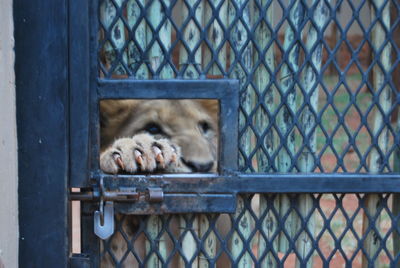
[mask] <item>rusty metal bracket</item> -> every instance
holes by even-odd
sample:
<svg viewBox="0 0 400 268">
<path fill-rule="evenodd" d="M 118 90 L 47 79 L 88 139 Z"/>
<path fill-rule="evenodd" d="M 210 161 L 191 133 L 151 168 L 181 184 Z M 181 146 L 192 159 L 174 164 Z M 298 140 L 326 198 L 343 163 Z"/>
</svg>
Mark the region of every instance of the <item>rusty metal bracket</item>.
<svg viewBox="0 0 400 268">
<path fill-rule="evenodd" d="M 117 190 L 109 191 L 105 189 L 104 185 L 103 178 L 100 178 L 99 183 L 99 187 L 92 187 L 92 189 L 88 191 L 76 192 L 70 192 L 69 196 L 71 201 L 85 201 L 98 202 L 102 201 L 121 202 L 141 202 L 158 203 L 163 202 L 164 198 L 164 193 L 161 187 L 149 187 L 143 191 L 139 191 L 134 187 L 121 187 Z"/>
<path fill-rule="evenodd" d="M 93 187 L 94 191 L 74 193 L 69 194 L 71 200 L 92 201 L 99 201 L 99 209 L 94 212 L 94 233 L 100 238 L 104 240 L 109 238 L 114 232 L 114 202 L 134 202 L 157 203 L 161 203 L 165 197 L 162 189 L 158 187 L 150 187 L 145 190 L 140 192 L 133 188 L 124 187 L 117 191 L 107 191 L 104 186 L 104 182 L 103 178 L 100 178 L 99 183 L 99 187 Z"/>
<path fill-rule="evenodd" d="M 171 188 L 175 183 L 170 184 L 161 176 L 142 176 L 138 177 L 130 176 L 128 182 L 121 176 L 117 178 L 110 176 L 100 176 L 94 179 L 99 183 L 94 184 L 91 188 L 81 189 L 81 192 L 70 192 L 69 199 L 87 202 L 99 202 L 99 222 L 103 224 L 102 207 L 108 202 L 112 202 L 115 213 L 142 215 L 176 213 L 200 213 L 204 212 L 217 213 L 232 213 L 235 211 L 236 197 L 235 193 L 212 191 L 207 191 L 205 188 L 204 180 L 211 175 L 204 175 L 191 182 L 185 180 L 177 182 L 177 185 L 184 182 L 189 183 L 184 186 L 185 189 L 191 188 L 190 191 L 178 190 Z M 208 181 L 212 184 L 218 183 L 218 178 L 214 180 Z M 190 186 L 189 184 L 195 184 Z"/>
</svg>

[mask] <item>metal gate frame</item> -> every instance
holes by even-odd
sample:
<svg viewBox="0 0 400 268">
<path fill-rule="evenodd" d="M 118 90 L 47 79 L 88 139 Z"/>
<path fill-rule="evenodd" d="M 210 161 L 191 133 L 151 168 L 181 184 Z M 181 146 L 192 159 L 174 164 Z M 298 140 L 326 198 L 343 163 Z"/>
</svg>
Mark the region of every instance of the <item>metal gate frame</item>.
<svg viewBox="0 0 400 268">
<path fill-rule="evenodd" d="M 70 155 L 69 126 L 69 88 L 79 85 L 89 87 L 89 80 L 81 81 L 69 78 L 76 76 L 68 70 L 74 70 L 74 58 L 70 58 L 69 50 L 74 50 L 83 57 L 89 57 L 88 45 L 69 40 L 68 15 L 76 14 L 77 20 L 69 21 L 82 31 L 76 34 L 88 35 L 84 22 L 89 14 L 85 1 L 80 1 L 79 5 L 67 6 L 74 1 L 62 0 L 34 0 L 30 1 L 14 0 L 14 13 L 16 49 L 16 62 L 17 116 L 19 159 L 19 206 L 20 238 L 19 263 L 21 267 L 66 267 L 69 261 L 68 214 L 68 179 L 73 177 L 69 168 L 74 162 L 80 164 L 75 157 L 80 153 L 72 148 Z M 269 175 L 238 175 L 234 188 L 243 187 L 243 192 L 350 192 L 395 192 L 400 192 L 400 175 L 370 175 L 360 176 L 346 174 L 288 175 L 267 174 Z M 89 68 L 79 68 L 82 79 L 89 76 Z M 88 171 L 85 167 L 81 167 L 84 172 Z M 292 182 L 295 176 L 296 182 Z"/>
<path fill-rule="evenodd" d="M 66 0 L 35 0 L 31 1 L 15 0 L 13 4 L 15 48 L 16 97 L 17 111 L 19 198 L 19 267 L 67 267 L 69 261 L 68 216 L 68 200 L 67 191 L 69 154 L 68 131 L 69 127 L 68 116 L 68 88 L 69 84 L 68 69 L 68 12 Z"/>
</svg>

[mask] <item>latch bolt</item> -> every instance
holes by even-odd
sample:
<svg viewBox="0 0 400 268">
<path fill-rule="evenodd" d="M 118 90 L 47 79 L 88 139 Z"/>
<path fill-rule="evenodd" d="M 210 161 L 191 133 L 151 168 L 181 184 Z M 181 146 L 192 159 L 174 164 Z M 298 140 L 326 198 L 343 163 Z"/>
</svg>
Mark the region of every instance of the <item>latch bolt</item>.
<svg viewBox="0 0 400 268">
<path fill-rule="evenodd" d="M 110 238 L 114 231 L 114 202 L 138 202 L 159 203 L 164 201 L 164 194 L 162 188 L 156 187 L 150 187 L 143 191 L 137 191 L 136 188 L 122 188 L 118 191 L 106 191 L 104 185 L 103 178 L 101 178 L 99 184 L 99 191 L 77 192 L 70 192 L 70 199 L 73 200 L 100 202 L 99 206 L 99 210 L 94 212 L 94 231 L 99 238 L 104 239 Z"/>
<path fill-rule="evenodd" d="M 164 197 L 164 194 L 162 189 L 160 188 L 147 188 L 146 193 L 146 201 L 154 203 L 158 203 L 163 201 Z"/>
</svg>

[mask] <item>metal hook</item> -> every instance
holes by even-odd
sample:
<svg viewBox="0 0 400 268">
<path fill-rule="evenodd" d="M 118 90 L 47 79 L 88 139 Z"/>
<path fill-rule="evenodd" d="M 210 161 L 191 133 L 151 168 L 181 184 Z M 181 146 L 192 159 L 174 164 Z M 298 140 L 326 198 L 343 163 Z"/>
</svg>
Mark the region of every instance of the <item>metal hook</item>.
<svg viewBox="0 0 400 268">
<path fill-rule="evenodd" d="M 100 238 L 104 240 L 108 238 L 113 234 L 114 230 L 114 211 L 113 202 L 111 201 L 106 201 L 104 205 L 104 187 L 103 178 L 101 178 L 100 181 L 100 194 L 101 198 L 100 200 L 99 211 L 95 211 L 94 216 L 94 231 L 96 235 Z"/>
<path fill-rule="evenodd" d="M 103 209 L 101 204 L 100 209 L 100 211 L 95 211 L 94 216 L 94 231 L 96 235 L 100 238 L 104 240 L 108 238 L 113 234 L 114 230 L 114 211 L 113 202 L 111 201 L 106 201 Z"/>
</svg>

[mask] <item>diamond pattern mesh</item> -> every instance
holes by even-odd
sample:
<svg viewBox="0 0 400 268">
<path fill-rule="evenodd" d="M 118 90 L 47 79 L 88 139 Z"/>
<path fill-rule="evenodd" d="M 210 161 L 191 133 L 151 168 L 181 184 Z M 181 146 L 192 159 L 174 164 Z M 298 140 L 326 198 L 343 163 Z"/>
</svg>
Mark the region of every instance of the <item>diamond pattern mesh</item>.
<svg viewBox="0 0 400 268">
<path fill-rule="evenodd" d="M 223 214 L 219 215 L 207 214 L 199 222 L 203 224 L 202 229 L 194 223 L 197 216 L 192 214 L 182 216 L 170 215 L 161 217 L 161 230 L 156 236 L 148 230 L 148 226 L 154 223 L 153 216 L 140 217 L 132 216 L 120 216 L 114 237 L 103 242 L 102 258 L 104 267 L 113 265 L 117 267 L 152 266 L 152 262 L 171 267 L 203 265 L 213 267 L 228 267 L 232 266 L 251 267 L 256 264 L 267 267 L 275 267 L 280 266 L 293 267 L 296 262 L 300 264 L 313 263 L 313 267 L 322 267 L 322 264 L 334 267 L 361 267 L 362 263 L 373 266 L 377 263 L 381 267 L 396 263 L 398 259 L 398 244 L 393 244 L 393 238 L 398 239 L 400 230 L 398 224 L 399 217 L 391 212 L 393 195 L 385 194 L 378 196 L 379 201 L 373 212 L 366 208 L 370 196 L 363 194 L 311 194 L 306 196 L 310 205 L 305 211 L 301 204 L 304 195 L 269 195 L 244 196 L 239 200 L 237 212 L 232 215 Z M 373 254 L 367 241 L 368 236 L 372 238 L 371 243 L 375 246 Z M 135 226 L 135 233 L 130 232 L 132 226 Z"/>
<path fill-rule="evenodd" d="M 399 138 L 393 118 L 397 112 L 396 90 L 389 74 L 398 63 L 398 47 L 394 40 L 387 38 L 387 32 L 399 32 L 398 3 L 391 3 L 392 23 L 389 12 L 390 1 L 370 6 L 366 1 L 343 1 L 332 3 L 328 1 L 305 2 L 299 1 L 263 1 L 255 0 L 229 1 L 213 0 L 140 1 L 104 0 L 99 3 L 100 38 L 99 43 L 99 69 L 101 77 L 115 79 L 131 78 L 138 79 L 203 79 L 236 78 L 241 82 L 240 132 L 240 167 L 243 172 L 392 172 L 396 142 Z"/>
<path fill-rule="evenodd" d="M 99 23 L 98 62 L 100 79 L 211 79 L 232 78 L 240 80 L 239 163 L 241 172 L 393 173 L 399 170 L 399 135 L 397 77 L 391 77 L 399 66 L 400 5 L 397 1 L 381 0 L 333 1 L 207 0 L 99 0 Z M 125 242 L 121 251 L 110 239 L 102 244 L 103 261 L 121 268 L 126 263 L 138 265 L 206 267 L 211 266 L 270 267 L 299 265 L 304 267 L 339 266 L 394 265 L 399 259 L 398 195 L 377 195 L 332 194 L 322 195 L 282 195 L 243 196 L 239 199 L 237 212 L 233 215 L 198 215 L 137 217 L 125 216 L 119 219 L 117 236 Z M 123 228 L 132 220 L 137 232 L 131 234 Z"/>
</svg>

